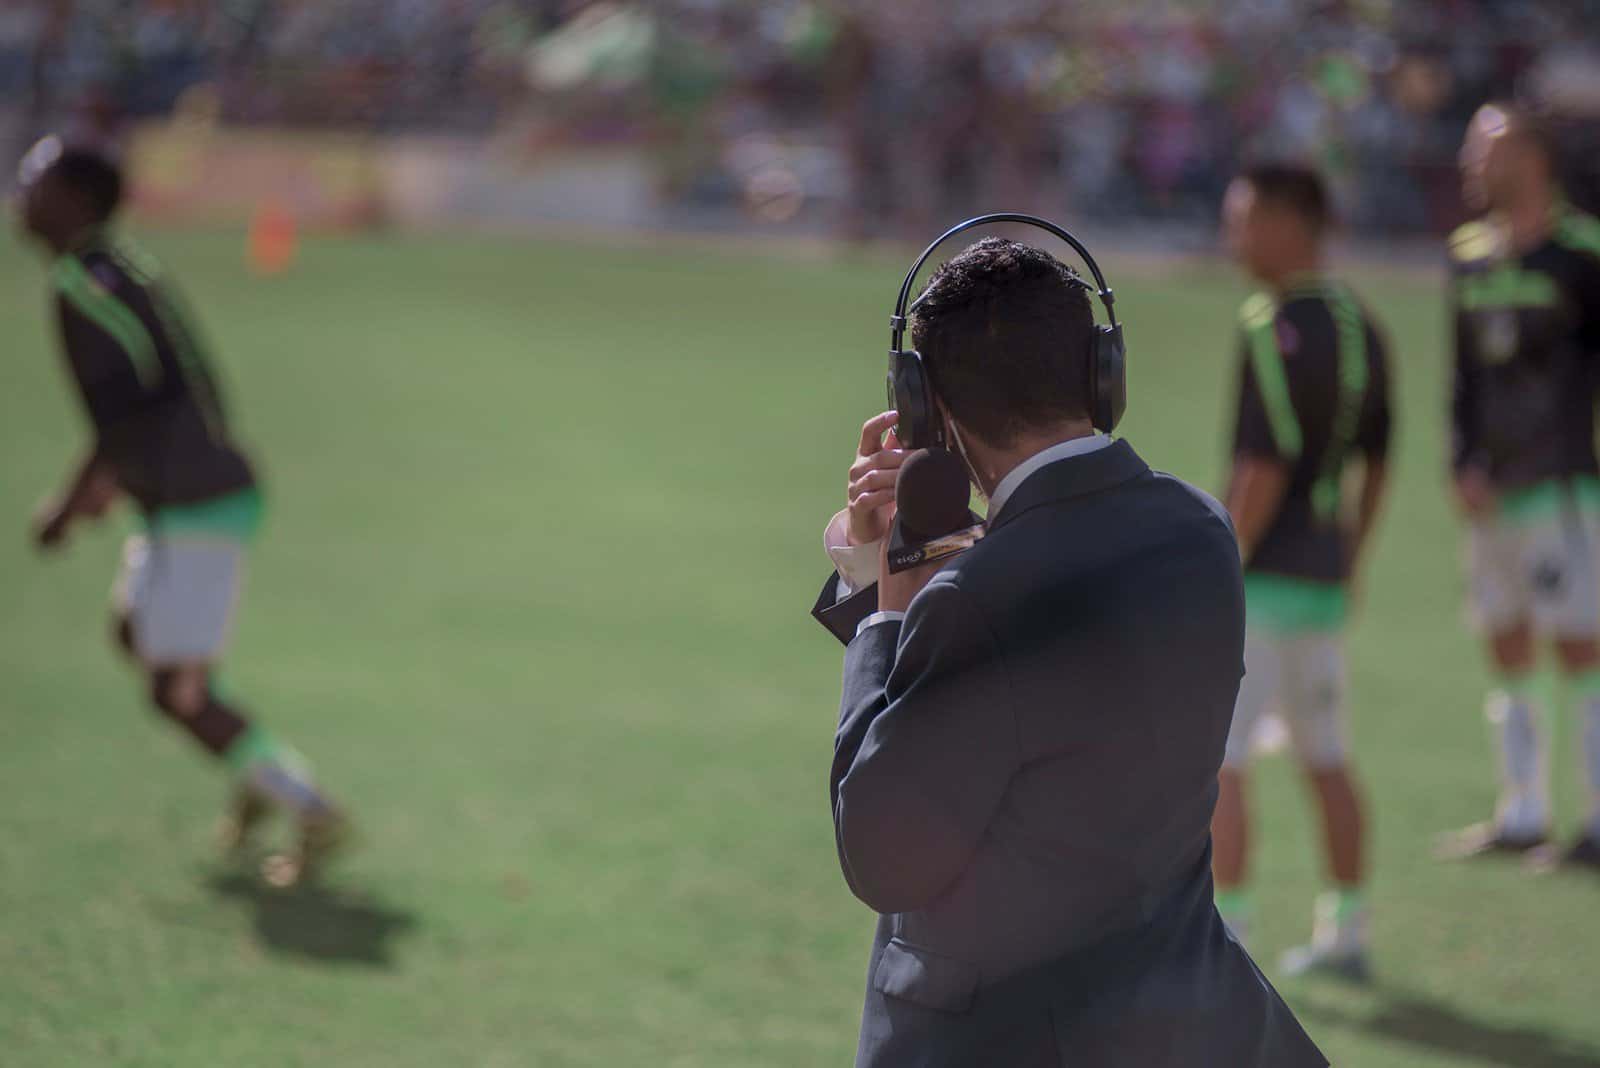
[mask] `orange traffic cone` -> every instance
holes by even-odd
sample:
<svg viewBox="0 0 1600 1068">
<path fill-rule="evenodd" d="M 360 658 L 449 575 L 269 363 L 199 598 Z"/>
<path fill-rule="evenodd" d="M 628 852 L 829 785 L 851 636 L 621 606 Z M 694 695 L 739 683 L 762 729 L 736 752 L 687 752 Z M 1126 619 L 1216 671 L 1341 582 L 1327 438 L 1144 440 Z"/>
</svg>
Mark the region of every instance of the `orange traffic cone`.
<svg viewBox="0 0 1600 1068">
<path fill-rule="evenodd" d="M 297 226 L 293 216 L 278 200 L 268 200 L 258 206 L 252 217 L 247 236 L 246 260 L 249 267 L 258 274 L 269 275 L 281 273 L 292 265 L 297 251 Z"/>
</svg>

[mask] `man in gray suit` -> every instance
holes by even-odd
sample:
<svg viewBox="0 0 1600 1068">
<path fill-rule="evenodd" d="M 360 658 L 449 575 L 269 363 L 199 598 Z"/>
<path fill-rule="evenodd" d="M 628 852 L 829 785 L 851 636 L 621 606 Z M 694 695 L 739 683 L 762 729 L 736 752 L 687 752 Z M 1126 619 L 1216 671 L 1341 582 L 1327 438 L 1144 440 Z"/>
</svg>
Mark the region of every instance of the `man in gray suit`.
<svg viewBox="0 0 1600 1068">
<path fill-rule="evenodd" d="M 1328 1063 L 1220 920 L 1213 904 L 1209 828 L 1223 753 L 1242 669 L 1244 610 L 1238 549 L 1225 510 L 1196 488 L 1150 469 L 1126 442 L 1093 432 L 1087 387 L 1095 321 L 1084 287 L 1064 264 L 1030 246 L 989 238 L 967 249 L 933 274 L 911 324 L 945 430 L 989 504 L 986 537 L 962 556 L 890 575 L 881 558 L 894 507 L 895 473 L 904 460 L 890 411 L 866 423 L 849 485 L 849 506 L 828 525 L 828 548 L 836 566 L 818 610 L 836 633 L 840 617 L 864 616 L 847 647 L 831 786 L 839 859 L 851 891 L 878 913 L 857 1066 L 1068 1066 L 1314 1068 Z"/>
</svg>

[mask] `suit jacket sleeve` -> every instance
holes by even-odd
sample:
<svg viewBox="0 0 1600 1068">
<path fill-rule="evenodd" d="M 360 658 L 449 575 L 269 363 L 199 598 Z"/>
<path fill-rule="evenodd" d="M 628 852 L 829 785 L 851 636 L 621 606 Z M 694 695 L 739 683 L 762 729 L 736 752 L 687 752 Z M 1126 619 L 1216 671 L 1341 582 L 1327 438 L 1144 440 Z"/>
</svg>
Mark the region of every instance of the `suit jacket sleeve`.
<svg viewBox="0 0 1600 1068">
<path fill-rule="evenodd" d="M 838 598 L 839 575 L 835 571 L 825 584 L 812 610 L 812 616 L 844 645 L 848 646 L 854 637 L 859 623 L 877 609 L 877 587 L 875 583 L 851 594 L 842 600 Z"/>
<path fill-rule="evenodd" d="M 952 582 L 935 580 L 912 602 L 905 621 L 871 626 L 850 642 L 846 652 L 841 713 L 831 777 L 836 843 L 845 879 L 857 897 L 880 913 L 911 911 L 931 903 L 960 875 L 975 853 L 1019 763 L 1016 727 L 1004 662 L 991 632 L 971 599 Z"/>
</svg>

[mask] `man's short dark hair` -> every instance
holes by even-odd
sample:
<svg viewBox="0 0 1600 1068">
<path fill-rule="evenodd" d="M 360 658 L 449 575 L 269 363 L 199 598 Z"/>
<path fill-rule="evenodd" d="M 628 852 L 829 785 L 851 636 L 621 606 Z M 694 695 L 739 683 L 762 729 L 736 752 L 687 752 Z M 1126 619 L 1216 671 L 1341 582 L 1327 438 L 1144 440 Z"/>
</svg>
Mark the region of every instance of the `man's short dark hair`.
<svg viewBox="0 0 1600 1068">
<path fill-rule="evenodd" d="M 1332 223 L 1332 205 L 1325 182 L 1316 168 L 1304 164 L 1274 161 L 1257 163 L 1246 168 L 1239 177 L 1253 189 L 1259 199 L 1289 209 L 1302 218 L 1317 234 L 1325 231 Z"/>
<path fill-rule="evenodd" d="M 119 207 L 123 196 L 123 179 L 119 167 L 107 157 L 95 151 L 79 147 L 66 147 L 45 173 L 51 180 L 59 182 L 84 200 L 99 222 L 108 221 Z"/>
<path fill-rule="evenodd" d="M 956 420 L 990 444 L 1008 445 L 1029 428 L 1042 428 L 1089 415 L 1088 374 L 1095 324 L 1086 284 L 1073 270 L 1044 251 L 1013 241 L 992 237 L 978 241 L 938 268 L 926 285 L 911 317 L 911 339 L 925 361 L 934 390 Z"/>
</svg>

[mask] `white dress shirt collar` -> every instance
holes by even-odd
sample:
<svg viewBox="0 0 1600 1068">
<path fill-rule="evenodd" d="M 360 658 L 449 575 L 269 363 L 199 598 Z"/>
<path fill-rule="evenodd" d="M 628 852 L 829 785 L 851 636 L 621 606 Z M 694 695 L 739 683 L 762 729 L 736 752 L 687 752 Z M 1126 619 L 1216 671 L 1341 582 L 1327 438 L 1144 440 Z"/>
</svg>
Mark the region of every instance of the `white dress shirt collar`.
<svg viewBox="0 0 1600 1068">
<path fill-rule="evenodd" d="M 1103 433 L 1095 432 L 1087 436 L 1072 439 L 1049 446 L 1020 463 L 1000 481 L 990 499 L 987 516 L 991 521 L 997 517 L 1007 500 L 1026 479 L 1047 465 L 1060 461 L 1088 454 L 1111 445 L 1114 439 Z"/>
</svg>

